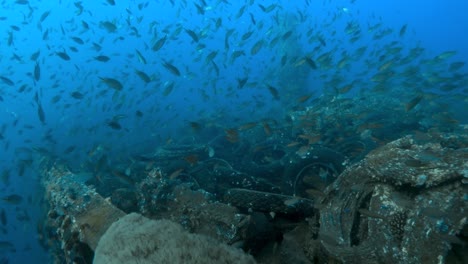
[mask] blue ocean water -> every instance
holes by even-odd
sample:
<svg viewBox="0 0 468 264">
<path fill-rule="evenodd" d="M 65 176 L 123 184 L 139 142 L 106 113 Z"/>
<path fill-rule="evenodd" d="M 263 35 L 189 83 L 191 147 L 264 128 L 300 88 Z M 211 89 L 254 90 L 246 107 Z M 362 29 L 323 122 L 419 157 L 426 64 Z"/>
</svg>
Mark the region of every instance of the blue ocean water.
<svg viewBox="0 0 468 264">
<path fill-rule="evenodd" d="M 461 125 L 467 123 L 468 66 L 468 36 L 467 1 L 416 0 L 412 1 L 394 0 L 369 1 L 361 0 L 236 1 L 228 0 L 172 1 L 65 1 L 10 0 L 1 2 L 0 17 L 0 145 L 1 195 L 0 208 L 7 218 L 0 226 L 0 263 L 48 262 L 48 254 L 38 241 L 43 199 L 39 175 L 34 169 L 34 159 L 42 153 L 57 156 L 75 170 L 83 168 L 96 150 L 104 151 L 115 160 L 124 160 L 135 154 L 150 152 L 158 147 L 175 142 L 193 141 L 196 127 L 214 125 L 229 129 L 251 122 L 283 122 L 289 112 L 312 104 L 323 95 L 352 98 L 379 85 L 376 74 L 390 68 L 397 82 L 388 85 L 383 94 L 398 100 L 399 93 L 391 90 L 406 89 L 409 95 L 402 96 L 402 105 L 407 104 L 413 95 L 423 93 L 437 94 L 438 101 L 447 104 L 444 109 Z M 406 66 L 414 66 L 417 77 L 404 75 Z M 390 62 L 397 59 L 409 59 L 403 68 Z M 5 197 L 14 194 L 21 196 L 21 201 L 12 201 Z M 410 55 L 415 48 L 421 51 L 416 55 Z M 426 104 L 434 97 L 425 95 Z"/>
</svg>

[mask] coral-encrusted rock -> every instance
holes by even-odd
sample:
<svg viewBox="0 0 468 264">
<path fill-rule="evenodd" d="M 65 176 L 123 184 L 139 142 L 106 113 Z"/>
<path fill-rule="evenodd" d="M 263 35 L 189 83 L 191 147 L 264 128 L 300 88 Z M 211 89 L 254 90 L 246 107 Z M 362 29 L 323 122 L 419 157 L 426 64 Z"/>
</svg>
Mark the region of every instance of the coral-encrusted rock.
<svg viewBox="0 0 468 264">
<path fill-rule="evenodd" d="M 373 151 L 362 161 L 346 169 L 326 191 L 327 196 L 320 205 L 320 229 L 318 239 L 328 260 L 365 263 L 437 263 L 445 259 L 466 242 L 464 237 L 457 236 L 467 224 L 466 212 L 468 208 L 466 196 L 468 189 L 465 183 L 468 169 L 467 155 L 468 151 L 468 136 L 451 135 L 434 137 L 420 144 L 413 138 L 408 136 L 390 143 Z M 315 248 L 310 252 L 318 252 Z"/>
<path fill-rule="evenodd" d="M 444 147 L 446 141 L 452 141 L 454 136 L 448 136 L 444 138 L 438 138 L 438 142 L 430 142 L 423 144 L 419 144 L 411 137 L 408 136 L 392 142 L 370 153 L 358 168 L 353 167 L 353 173 L 359 173 L 371 176 L 371 180 L 387 183 L 397 186 L 408 185 L 412 187 L 432 187 L 448 181 L 458 180 L 463 178 L 463 171 L 466 170 L 468 165 L 466 161 L 468 138 L 459 135 L 459 144 L 448 147 Z"/>
</svg>

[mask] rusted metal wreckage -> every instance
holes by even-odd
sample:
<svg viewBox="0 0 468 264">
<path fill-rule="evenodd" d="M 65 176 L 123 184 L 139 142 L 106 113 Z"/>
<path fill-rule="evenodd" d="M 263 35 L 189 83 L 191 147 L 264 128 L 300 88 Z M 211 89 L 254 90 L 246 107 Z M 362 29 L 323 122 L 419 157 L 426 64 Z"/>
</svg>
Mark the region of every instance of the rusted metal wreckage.
<svg viewBox="0 0 468 264">
<path fill-rule="evenodd" d="M 256 167 L 256 171 L 271 174 L 271 167 L 278 171 L 278 164 L 283 164 L 282 177 L 268 179 L 250 176 L 256 172 L 242 170 L 218 160 L 207 158 L 203 167 L 165 176 L 161 171 L 172 164 L 167 160 L 184 157 L 197 147 L 160 150 L 158 159 L 153 159 L 153 167 L 142 170 L 132 186 L 103 191 L 94 181 L 81 179 L 80 174 L 69 171 L 66 165 L 45 155 L 40 158 L 40 166 L 48 209 L 44 231 L 47 244 L 58 263 L 91 263 L 100 239 L 114 222 L 130 213 L 138 213 L 150 219 L 165 219 L 178 223 L 188 232 L 207 236 L 223 244 L 242 249 L 253 256 L 258 263 L 455 263 L 466 260 L 467 218 L 468 136 L 443 135 L 421 142 L 409 136 L 396 140 L 372 151 L 359 161 L 346 167 L 345 158 L 324 147 L 316 146 L 307 157 L 298 159 L 286 153 L 277 157 L 278 161 Z M 330 178 L 324 179 L 325 172 Z"/>
</svg>

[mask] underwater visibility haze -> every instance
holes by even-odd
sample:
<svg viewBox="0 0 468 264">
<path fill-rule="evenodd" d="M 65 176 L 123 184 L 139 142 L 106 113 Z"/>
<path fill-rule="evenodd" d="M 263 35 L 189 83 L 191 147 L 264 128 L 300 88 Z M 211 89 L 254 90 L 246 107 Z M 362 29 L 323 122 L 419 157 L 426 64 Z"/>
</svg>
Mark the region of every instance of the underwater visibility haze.
<svg viewBox="0 0 468 264">
<path fill-rule="evenodd" d="M 231 258 L 222 263 L 388 263 L 448 263 L 466 263 L 467 240 L 468 116 L 468 1 L 458 0 L 336 0 L 238 0 L 84 0 L 78 1 L 0 0 L 0 263 L 133 263 L 111 259 L 103 245 L 122 218 L 165 226 L 169 220 L 183 227 L 166 226 L 184 234 L 186 243 L 208 237 L 223 244 L 219 254 Z M 180 259 L 167 260 L 153 251 L 154 263 L 190 263 L 203 253 L 180 253 Z M 179 250 L 166 241 L 167 251 Z M 211 245 L 211 239 L 193 245 Z"/>
</svg>

